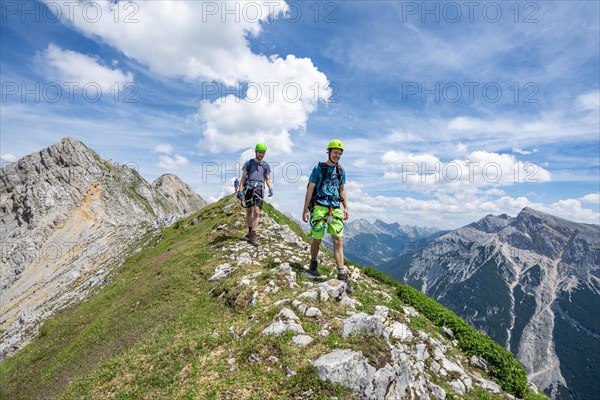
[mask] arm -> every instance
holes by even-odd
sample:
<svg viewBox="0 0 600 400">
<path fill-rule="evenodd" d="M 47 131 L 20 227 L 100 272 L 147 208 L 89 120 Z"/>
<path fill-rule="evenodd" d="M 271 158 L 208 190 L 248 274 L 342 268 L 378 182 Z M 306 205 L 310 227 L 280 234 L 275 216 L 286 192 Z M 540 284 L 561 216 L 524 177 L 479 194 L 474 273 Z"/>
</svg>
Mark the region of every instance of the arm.
<svg viewBox="0 0 600 400">
<path fill-rule="evenodd" d="M 268 188 L 268 197 L 272 197 L 273 195 L 272 187 L 272 183 L 270 180 L 270 176 L 268 172 L 265 176 L 265 181 L 266 185 Z"/>
<path fill-rule="evenodd" d="M 240 180 L 238 188 L 238 192 L 240 192 L 244 186 L 247 176 L 247 171 L 243 170 L 241 179 Z"/>
<path fill-rule="evenodd" d="M 308 208 L 309 203 L 316 185 L 315 183 L 311 182 L 309 182 L 305 197 L 303 210 L 302 217 L 304 222 L 308 222 L 309 213 Z"/>
<path fill-rule="evenodd" d="M 345 185 L 340 185 L 339 189 L 340 197 L 341 200 L 343 205 L 344 211 L 344 220 L 347 220 L 349 217 L 348 203 L 346 197 L 344 186 Z"/>
</svg>

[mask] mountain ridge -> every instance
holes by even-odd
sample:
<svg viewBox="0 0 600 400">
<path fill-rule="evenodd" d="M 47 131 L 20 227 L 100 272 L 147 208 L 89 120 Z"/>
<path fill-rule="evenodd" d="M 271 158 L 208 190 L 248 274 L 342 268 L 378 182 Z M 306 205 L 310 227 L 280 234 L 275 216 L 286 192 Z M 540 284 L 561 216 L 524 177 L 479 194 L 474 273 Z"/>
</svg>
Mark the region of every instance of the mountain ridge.
<svg viewBox="0 0 600 400">
<path fill-rule="evenodd" d="M 525 207 L 516 217 L 489 215 L 475 222 L 441 236 L 414 253 L 381 266 L 382 270 L 402 282 L 408 283 L 441 302 L 509 349 L 515 352 L 536 384 L 558 399 L 584 399 L 596 389 L 584 381 L 592 377 L 583 366 L 594 364 L 595 353 L 576 348 L 572 342 L 575 337 L 585 348 L 597 348 L 600 331 L 597 317 L 593 317 L 581 307 L 599 311 L 600 289 L 600 226 L 576 223 Z M 494 298 L 490 298 L 489 293 L 495 293 Z"/>
<path fill-rule="evenodd" d="M 371 223 L 365 219 L 358 219 L 347 222 L 344 227 L 345 257 L 353 261 L 365 265 L 379 265 L 396 257 L 410 249 L 422 246 L 424 241 L 440 232 L 437 228 L 421 227 L 414 225 L 401 225 L 396 222 L 389 224 L 378 219 Z M 326 235 L 323 243 L 331 250 L 333 246 L 330 238 Z"/>
<path fill-rule="evenodd" d="M 319 269 L 325 280 L 317 283 L 304 275 L 308 262 L 308 240 L 300 227 L 265 203 L 257 248 L 239 240 L 244 232 L 245 214 L 231 195 L 149 237 L 140 251 L 111 273 L 111 283 L 89 300 L 60 313 L 43 327 L 36 339 L 14 356 L 0 363 L 1 394 L 11 398 L 103 398 L 114 396 L 137 398 L 267 398 L 282 399 L 351 398 L 387 399 L 407 397 L 431 398 L 504 399 L 507 395 L 493 379 L 507 374 L 503 384 L 530 399 L 543 399 L 525 386 L 526 381 L 510 379 L 521 371 L 509 352 L 495 351 L 503 356 L 492 367 L 474 353 L 466 354 L 457 347 L 480 342 L 481 338 L 464 336 L 465 324 L 447 310 L 436 315 L 447 315 L 456 332 L 436 324 L 396 296 L 396 282 L 389 283 L 375 271 L 347 264 L 355 293 L 351 298 L 344 293 L 344 283 L 334 279 L 336 272 L 332 253 L 322 252 Z M 416 305 L 425 296 L 415 294 Z"/>
<path fill-rule="evenodd" d="M 0 317 L 0 359 L 17 350 L 36 333 L 40 323 L 62 307 L 85 298 L 95 287 L 104 284 L 104 279 L 137 245 L 145 234 L 174 222 L 178 218 L 203 208 L 207 203 L 176 176 L 168 174 L 160 177 L 151 184 L 145 181 L 134 168 L 104 160 L 94 151 L 77 139 L 66 137 L 54 145 L 26 156 L 2 169 L 0 175 L 0 233 L 3 239 L 0 269 L 0 288 L 3 292 Z"/>
</svg>

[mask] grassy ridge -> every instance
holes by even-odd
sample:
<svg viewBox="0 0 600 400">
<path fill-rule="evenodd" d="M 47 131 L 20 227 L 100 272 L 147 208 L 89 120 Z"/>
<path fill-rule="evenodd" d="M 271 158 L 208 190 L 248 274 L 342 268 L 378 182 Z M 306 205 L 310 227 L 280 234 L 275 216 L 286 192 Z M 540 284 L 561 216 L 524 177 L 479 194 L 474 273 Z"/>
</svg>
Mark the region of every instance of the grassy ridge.
<svg viewBox="0 0 600 400">
<path fill-rule="evenodd" d="M 205 244 L 198 243 L 196 239 L 213 227 L 199 223 L 191 234 L 183 235 L 173 228 L 166 229 L 163 233 L 164 239 L 154 247 L 149 245 L 143 253 L 130 258 L 116 273 L 116 279 L 95 297 L 76 307 L 63 311 L 44 325 L 33 342 L 18 353 L 18 357 L 9 358 L 0 365 L 0 376 L 2 380 L 1 394 L 3 398 L 20 399 L 43 398 L 60 391 L 74 379 L 93 371 L 95 367 L 136 346 L 150 332 L 164 330 L 182 310 L 195 303 L 201 294 L 194 285 L 189 285 L 190 279 L 194 279 L 195 267 L 202 263 L 210 262 L 210 254 L 205 251 Z"/>
<path fill-rule="evenodd" d="M 293 345 L 289 334 L 276 337 L 264 337 L 259 334 L 272 320 L 279 308 L 263 306 L 279 298 L 292 297 L 291 290 L 280 284 L 281 291 L 271 299 L 266 298 L 255 307 L 247 304 L 255 289 L 238 284 L 242 275 L 266 271 L 274 265 L 271 258 L 265 259 L 260 266 L 245 266 L 228 278 L 215 282 L 207 282 L 216 266 L 228 260 L 226 245 L 235 242 L 242 232 L 233 228 L 233 222 L 243 220 L 238 208 L 232 208 L 233 213 L 224 209 L 232 198 L 228 197 L 162 231 L 159 238 L 150 238 L 142 252 L 128 259 L 124 265 L 112 274 L 114 280 L 95 297 L 68 310 L 64 310 L 43 326 L 36 338 L 16 355 L 0 363 L 0 399 L 188 399 L 253 398 L 286 399 L 297 397 L 316 399 L 354 398 L 352 392 L 319 379 L 309 361 L 336 348 L 353 348 L 363 351 L 375 365 L 386 361 L 381 356 L 388 348 L 375 340 L 366 344 L 355 339 L 345 340 L 335 333 L 304 348 Z M 375 306 L 379 304 L 398 309 L 404 303 L 423 309 L 415 300 L 426 296 L 417 292 L 387 300 L 369 287 L 357 287 L 356 299 L 362 303 L 358 310 L 372 313 Z M 264 211 L 280 224 L 286 224 L 303 238 L 301 228 L 269 205 L 265 205 Z M 379 281 L 388 290 L 404 286 L 370 267 L 363 272 Z M 439 317 L 451 312 L 438 305 L 431 311 L 420 311 L 439 326 L 454 326 Z M 316 304 L 321 308 L 328 322 L 347 311 L 337 303 Z M 503 398 L 479 390 L 472 390 L 463 399 L 496 399 Z M 320 328 L 318 321 L 303 320 L 305 332 L 314 337 Z M 260 285 L 278 277 L 269 273 L 258 277 Z M 414 319 L 415 327 L 432 325 L 422 317 Z M 322 272 L 334 274 L 332 266 L 320 266 Z M 240 333 L 249 328 L 249 335 L 238 337 L 229 332 Z M 289 263 L 297 270 L 303 267 L 298 263 Z M 288 377 L 288 370 L 296 371 L 296 375 Z M 261 362 L 248 361 L 255 355 Z M 214 230 L 226 223 L 227 229 Z M 269 252 L 268 245 L 259 251 Z M 306 279 L 299 273 L 298 282 Z M 278 361 L 266 361 L 274 356 Z"/>
<path fill-rule="evenodd" d="M 113 272 L 114 281 L 93 298 L 72 308 L 60 312 L 43 326 L 36 338 L 16 355 L 0 362 L 0 399 L 23 400 L 55 398 L 59 399 L 214 398 L 270 398 L 289 399 L 311 390 L 321 393 L 319 399 L 334 396 L 353 398 L 348 391 L 320 380 L 296 346 L 291 344 L 291 337 L 264 338 L 252 333 L 240 340 L 227 333 L 231 326 L 238 334 L 248 322 L 248 312 L 240 312 L 241 300 L 249 293 L 237 293 L 232 281 L 213 283 L 207 281 L 224 256 L 219 250 L 219 245 L 233 239 L 237 240 L 238 232 L 229 230 L 214 232 L 215 227 L 224 224 L 232 225 L 237 216 L 222 212 L 230 198 L 226 198 L 162 231 L 159 241 L 153 237 L 141 253 L 129 258 L 119 270 Z M 282 357 L 276 368 L 246 362 L 251 352 L 259 354 L 264 360 L 271 355 Z M 256 330 L 264 328 L 273 316 L 271 311 L 260 316 Z M 286 377 L 286 367 L 292 368 L 298 373 L 290 379 Z M 215 288 L 226 296 L 219 300 L 210 290 Z M 235 359 L 236 371 L 232 373 L 227 359 Z M 315 347 L 313 356 L 324 347 Z M 191 220 L 200 217 L 199 222 L 192 225 Z M 308 328 L 316 332 L 317 326 Z"/>
</svg>

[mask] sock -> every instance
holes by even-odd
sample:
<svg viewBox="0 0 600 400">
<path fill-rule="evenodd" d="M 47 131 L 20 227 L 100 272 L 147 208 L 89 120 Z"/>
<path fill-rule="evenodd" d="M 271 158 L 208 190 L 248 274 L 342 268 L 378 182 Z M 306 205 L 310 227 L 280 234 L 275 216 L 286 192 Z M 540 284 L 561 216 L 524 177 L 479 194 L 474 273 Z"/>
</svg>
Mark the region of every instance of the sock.
<svg viewBox="0 0 600 400">
<path fill-rule="evenodd" d="M 317 259 L 315 258 L 311 258 L 311 262 L 317 262 Z"/>
<path fill-rule="evenodd" d="M 341 275 L 345 275 L 346 273 L 346 269 L 344 268 L 340 269 L 338 269 L 338 274 Z"/>
</svg>

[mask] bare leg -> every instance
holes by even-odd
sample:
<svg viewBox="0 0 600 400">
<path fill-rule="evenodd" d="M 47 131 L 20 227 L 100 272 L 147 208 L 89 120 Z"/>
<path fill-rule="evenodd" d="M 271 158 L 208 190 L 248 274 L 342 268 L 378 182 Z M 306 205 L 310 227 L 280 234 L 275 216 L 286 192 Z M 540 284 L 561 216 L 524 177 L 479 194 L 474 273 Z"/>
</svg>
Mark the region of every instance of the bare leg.
<svg viewBox="0 0 600 400">
<path fill-rule="evenodd" d="M 334 254 L 337 267 L 338 271 L 344 268 L 343 242 L 343 238 L 341 237 L 332 236 L 333 243 L 334 247 Z"/>
<path fill-rule="evenodd" d="M 249 228 L 253 228 L 253 220 L 252 215 L 253 207 L 249 207 L 247 208 L 246 209 L 246 217 L 247 227 Z"/>
<path fill-rule="evenodd" d="M 311 243 L 311 250 L 310 248 L 311 259 L 316 259 L 318 255 L 321 242 L 321 240 L 313 239 Z"/>
<path fill-rule="evenodd" d="M 259 221 L 260 212 L 260 208 L 256 206 L 252 206 L 254 207 L 251 207 L 252 213 L 251 226 L 253 231 L 256 231 L 258 227 Z"/>
<path fill-rule="evenodd" d="M 343 241 L 342 237 L 333 236 L 334 254 L 338 271 L 338 275 L 337 279 L 344 281 L 346 285 L 346 293 L 351 294 L 355 292 L 350 283 L 349 277 L 344 265 L 343 246 Z"/>
</svg>

